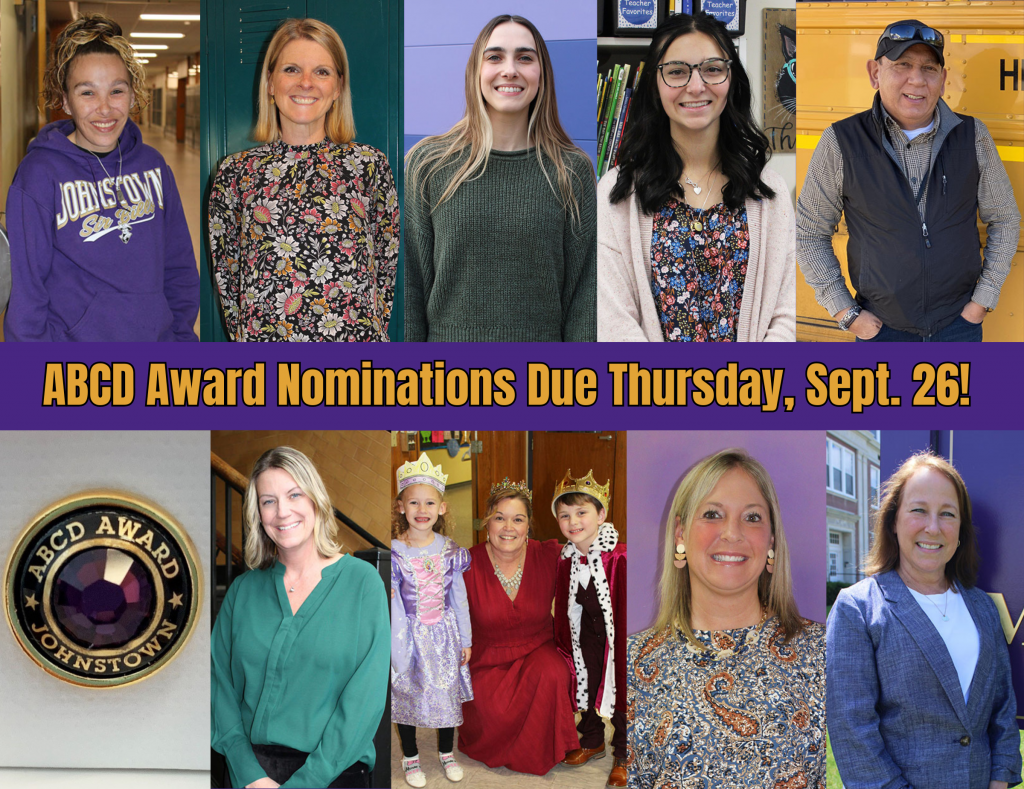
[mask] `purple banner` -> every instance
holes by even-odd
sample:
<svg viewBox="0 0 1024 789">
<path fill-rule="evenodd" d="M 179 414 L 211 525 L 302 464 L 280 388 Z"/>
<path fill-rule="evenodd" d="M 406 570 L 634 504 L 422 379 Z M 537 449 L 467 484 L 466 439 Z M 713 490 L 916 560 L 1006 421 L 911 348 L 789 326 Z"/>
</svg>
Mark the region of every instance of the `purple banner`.
<svg viewBox="0 0 1024 789">
<path fill-rule="evenodd" d="M 732 429 L 919 428 L 1024 429 L 1024 411 L 1018 407 L 1023 372 L 1011 361 L 1018 348 L 1002 345 L 744 345 L 725 347 L 630 344 L 437 344 L 309 345 L 153 344 L 5 345 L 0 349 L 5 385 L 0 388 L 0 428 L 65 429 L 273 429 L 308 424 L 327 429 L 350 427 L 397 429 L 410 424 L 442 424 L 456 418 L 466 428 L 543 429 L 674 429 L 724 427 Z M 112 391 L 110 379 L 126 391 Z M 113 405 L 118 393 L 126 404 Z"/>
</svg>

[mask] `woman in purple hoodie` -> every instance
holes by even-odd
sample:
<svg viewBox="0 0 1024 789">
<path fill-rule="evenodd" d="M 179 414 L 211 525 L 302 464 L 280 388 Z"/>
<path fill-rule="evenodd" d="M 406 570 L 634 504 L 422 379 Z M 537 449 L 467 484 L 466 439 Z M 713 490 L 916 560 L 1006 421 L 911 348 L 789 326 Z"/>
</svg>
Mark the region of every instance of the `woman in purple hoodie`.
<svg viewBox="0 0 1024 789">
<path fill-rule="evenodd" d="M 58 37 L 44 83 L 44 98 L 49 108 L 62 108 L 72 119 L 49 123 L 39 132 L 19 166 L 6 200 L 11 253 L 12 292 L 4 324 L 6 341 L 198 341 L 193 329 L 199 306 L 198 274 L 191 240 L 172 172 L 158 152 L 143 144 L 139 128 L 128 117 L 149 99 L 142 68 L 118 25 L 102 15 L 88 15 L 70 23 Z"/>
</svg>

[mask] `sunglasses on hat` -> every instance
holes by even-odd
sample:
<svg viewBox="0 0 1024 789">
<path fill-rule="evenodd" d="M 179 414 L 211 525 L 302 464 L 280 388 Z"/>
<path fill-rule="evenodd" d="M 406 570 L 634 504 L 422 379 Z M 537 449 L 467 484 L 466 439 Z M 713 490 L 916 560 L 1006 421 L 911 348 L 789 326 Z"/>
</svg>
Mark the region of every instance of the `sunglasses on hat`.
<svg viewBox="0 0 1024 789">
<path fill-rule="evenodd" d="M 887 27 L 880 38 L 898 42 L 918 40 L 940 48 L 944 46 L 944 38 L 941 32 L 927 26 L 909 23 L 898 23 Z"/>
</svg>

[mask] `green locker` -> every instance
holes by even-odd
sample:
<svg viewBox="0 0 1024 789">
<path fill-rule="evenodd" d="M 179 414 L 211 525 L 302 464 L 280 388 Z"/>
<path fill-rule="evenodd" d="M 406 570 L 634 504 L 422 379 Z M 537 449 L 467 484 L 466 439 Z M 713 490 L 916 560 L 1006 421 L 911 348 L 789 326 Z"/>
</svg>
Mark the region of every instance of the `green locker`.
<svg viewBox="0 0 1024 789">
<path fill-rule="evenodd" d="M 402 106 L 403 0 L 201 0 L 203 69 L 201 127 L 202 196 L 205 216 L 211 185 L 220 161 L 228 154 L 255 146 L 250 134 L 255 124 L 260 65 L 272 34 L 281 20 L 290 17 L 312 17 L 330 24 L 339 33 L 345 45 L 349 61 L 357 142 L 374 146 L 385 153 L 393 171 L 401 203 L 403 192 L 403 121 Z M 211 269 L 204 219 L 201 270 L 201 339 L 205 341 L 226 341 L 226 337 Z M 403 269 L 400 257 L 389 335 L 393 341 L 403 337 Z"/>
</svg>

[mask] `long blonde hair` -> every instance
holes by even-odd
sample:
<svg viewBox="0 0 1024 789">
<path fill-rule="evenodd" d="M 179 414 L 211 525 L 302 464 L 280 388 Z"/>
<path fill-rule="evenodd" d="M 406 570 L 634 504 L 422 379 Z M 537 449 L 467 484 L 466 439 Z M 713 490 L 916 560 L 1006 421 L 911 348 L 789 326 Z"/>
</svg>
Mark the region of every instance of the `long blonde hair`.
<svg viewBox="0 0 1024 789">
<path fill-rule="evenodd" d="M 347 144 L 353 140 L 356 132 L 353 114 L 349 67 L 345 48 L 338 33 L 330 26 L 318 20 L 306 18 L 302 19 L 285 19 L 277 29 L 268 47 L 260 77 L 258 97 L 258 118 L 252 139 L 262 143 L 278 141 L 281 137 L 277 111 L 270 99 L 269 88 L 270 75 L 275 70 L 284 47 L 293 40 L 306 39 L 318 44 L 328 52 L 341 82 L 341 93 L 324 118 L 326 137 L 336 144 Z"/>
<path fill-rule="evenodd" d="M 426 181 L 445 167 L 454 166 L 464 151 L 467 155 L 430 211 L 452 197 L 463 183 L 481 177 L 485 172 L 493 143 L 493 130 L 480 87 L 480 79 L 484 50 L 495 28 L 502 24 L 512 22 L 526 27 L 533 35 L 542 72 L 537 96 L 531 104 L 527 136 L 535 147 L 538 162 L 552 190 L 578 222 L 579 206 L 574 193 L 572 180 L 580 178 L 565 162 L 570 155 L 585 156 L 564 130 L 559 119 L 552 66 L 546 44 L 536 27 L 523 16 L 504 14 L 491 19 L 476 38 L 467 64 L 465 81 L 466 113 L 447 133 L 426 137 L 410 149 L 406 157 L 407 168 L 415 155 L 416 161 L 407 172 L 409 188 L 416 189 L 423 195 Z M 545 158 L 555 166 L 558 186 L 553 183 L 545 165 Z"/>
<path fill-rule="evenodd" d="M 665 547 L 660 584 L 660 604 L 655 628 L 677 627 L 693 645 L 703 648 L 694 636 L 691 624 L 691 589 L 688 565 L 679 571 L 673 564 L 676 539 L 676 517 L 681 521 L 683 543 L 687 542 L 689 530 L 701 504 L 710 494 L 724 474 L 736 468 L 746 471 L 754 480 L 768 505 L 775 552 L 774 573 L 763 569 L 758 580 L 758 596 L 762 607 L 777 616 L 788 641 L 803 629 L 804 621 L 800 615 L 793 595 L 789 552 L 783 528 L 777 494 L 769 474 L 762 464 L 741 449 L 725 449 L 703 459 L 690 468 L 675 493 L 665 525 Z"/>
<path fill-rule="evenodd" d="M 286 446 L 281 446 L 266 451 L 254 464 L 243 499 L 244 517 L 247 530 L 244 548 L 245 564 L 252 569 L 266 569 L 275 563 L 277 552 L 276 546 L 264 531 L 260 516 L 256 485 L 259 475 L 270 469 L 280 469 L 288 473 L 299 487 L 312 501 L 315 511 L 313 533 L 314 543 L 320 556 L 324 558 L 332 558 L 343 551 L 337 541 L 337 528 L 333 507 L 320 475 L 308 457 L 296 449 Z"/>
</svg>

